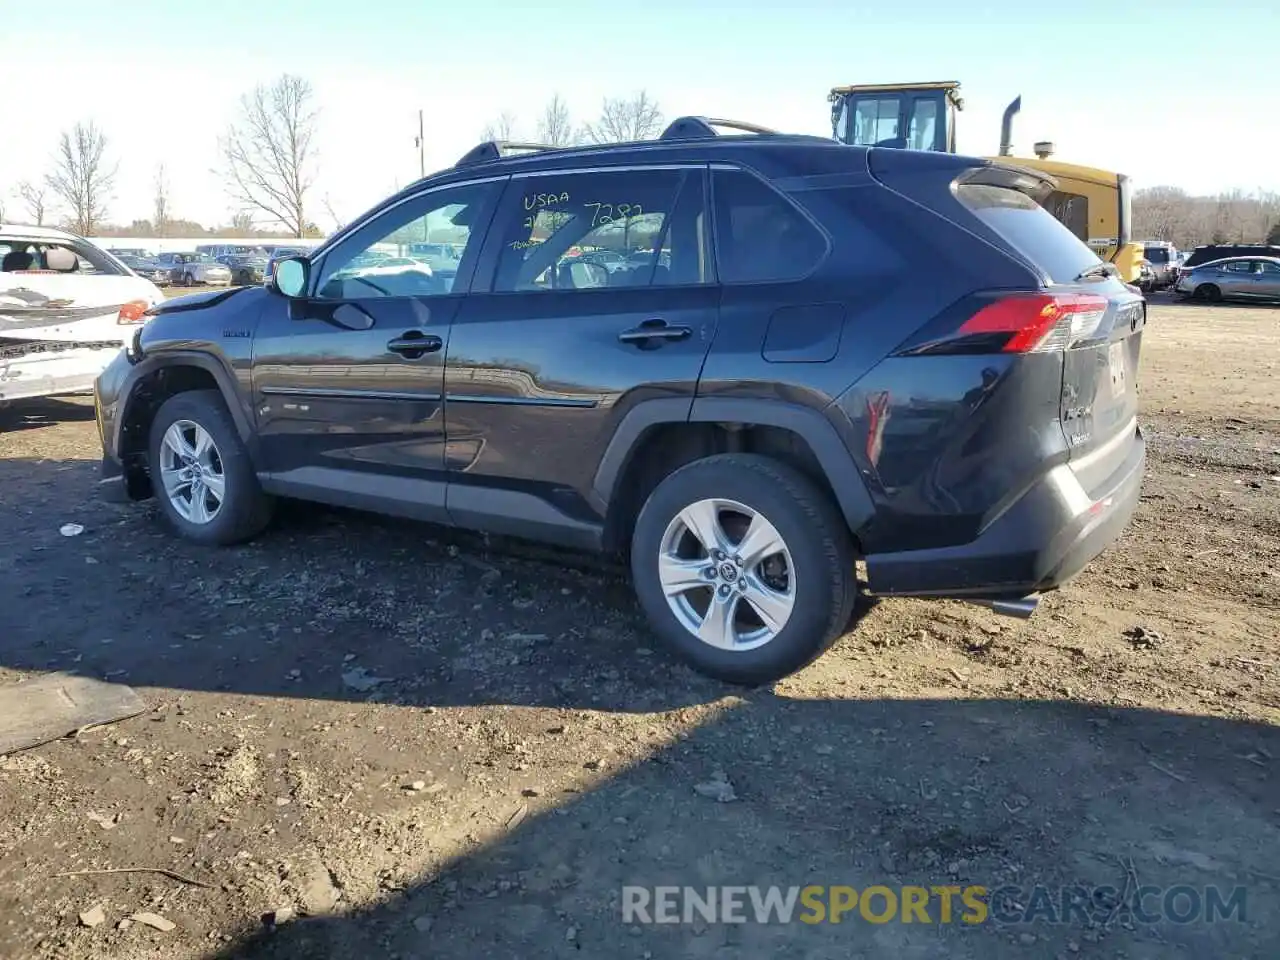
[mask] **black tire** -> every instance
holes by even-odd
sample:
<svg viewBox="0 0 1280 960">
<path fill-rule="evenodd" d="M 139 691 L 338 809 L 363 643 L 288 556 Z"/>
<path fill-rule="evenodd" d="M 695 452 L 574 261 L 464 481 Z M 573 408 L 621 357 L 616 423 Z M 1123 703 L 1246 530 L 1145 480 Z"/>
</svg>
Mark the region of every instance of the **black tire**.
<svg viewBox="0 0 1280 960">
<path fill-rule="evenodd" d="M 170 529 L 184 539 L 205 545 L 231 545 L 251 539 L 263 531 L 270 522 L 275 501 L 262 490 L 250 457 L 220 393 L 214 389 L 181 393 L 169 398 L 158 411 L 150 429 L 148 452 L 153 491 L 163 517 Z M 183 517 L 174 506 L 166 492 L 160 474 L 161 454 L 160 449 L 165 433 L 172 424 L 180 420 L 191 421 L 204 429 L 212 439 L 219 455 L 225 487 L 225 495 L 219 512 L 207 523 L 197 524 Z"/>
<path fill-rule="evenodd" d="M 1220 302 L 1222 298 L 1222 294 L 1220 288 L 1214 284 L 1210 283 L 1198 286 L 1195 290 L 1193 294 L 1194 299 L 1206 302 L 1213 303 Z"/>
<path fill-rule="evenodd" d="M 857 593 L 854 545 L 842 515 L 829 496 L 798 471 L 772 458 L 751 454 L 721 454 L 690 463 L 664 479 L 649 496 L 637 520 L 631 548 L 631 566 L 636 594 L 654 630 L 667 645 L 700 672 L 730 683 L 757 685 L 773 682 L 795 672 L 821 655 L 848 626 Z M 792 559 L 795 593 L 790 617 L 771 640 L 753 649 L 736 651 L 710 646 L 689 631 L 669 606 L 659 578 L 658 561 L 668 524 L 687 506 L 711 498 L 736 501 L 767 517 L 784 541 Z"/>
</svg>

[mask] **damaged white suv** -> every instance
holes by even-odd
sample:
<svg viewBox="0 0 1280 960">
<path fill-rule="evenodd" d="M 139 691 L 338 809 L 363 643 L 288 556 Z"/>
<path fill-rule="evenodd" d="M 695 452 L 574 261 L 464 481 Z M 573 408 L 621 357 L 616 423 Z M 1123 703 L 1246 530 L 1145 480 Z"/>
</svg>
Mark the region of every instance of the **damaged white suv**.
<svg viewBox="0 0 1280 960">
<path fill-rule="evenodd" d="M 114 257 L 82 238 L 50 228 L 0 224 L 0 405 L 11 400 L 91 391 L 96 377 L 132 338 L 149 308 L 165 298 L 154 283 L 138 276 Z"/>
</svg>

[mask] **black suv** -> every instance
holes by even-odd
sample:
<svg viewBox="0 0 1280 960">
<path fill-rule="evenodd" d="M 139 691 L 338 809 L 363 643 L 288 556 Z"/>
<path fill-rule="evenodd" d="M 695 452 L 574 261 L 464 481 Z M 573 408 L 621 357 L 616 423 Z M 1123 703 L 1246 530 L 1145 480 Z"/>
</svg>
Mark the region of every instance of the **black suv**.
<svg viewBox="0 0 1280 960">
<path fill-rule="evenodd" d="M 1037 202 L 1054 184 L 1040 173 L 957 155 L 842 145 L 827 139 L 762 132 L 721 134 L 725 122 L 682 117 L 658 141 L 513 153 L 489 142 L 375 207 L 308 256 L 282 260 L 268 285 L 186 296 L 163 303 L 96 385 L 105 486 L 121 499 L 154 496 L 176 533 L 205 545 L 245 541 L 268 526 L 273 496 L 295 497 L 628 556 L 639 600 L 657 633 L 703 672 L 739 683 L 769 682 L 807 664 L 848 627 L 858 587 L 854 564 L 864 559 L 871 594 L 969 598 L 1021 616 L 1119 536 L 1137 502 L 1145 457 L 1134 384 L 1146 303 Z M 453 243 L 458 269 L 440 273 L 408 252 L 420 242 Z"/>
<path fill-rule="evenodd" d="M 1180 266 L 1180 271 L 1186 272 L 1203 264 L 1226 258 L 1245 257 L 1280 257 L 1280 246 L 1261 244 L 1212 244 L 1197 246 Z"/>
</svg>

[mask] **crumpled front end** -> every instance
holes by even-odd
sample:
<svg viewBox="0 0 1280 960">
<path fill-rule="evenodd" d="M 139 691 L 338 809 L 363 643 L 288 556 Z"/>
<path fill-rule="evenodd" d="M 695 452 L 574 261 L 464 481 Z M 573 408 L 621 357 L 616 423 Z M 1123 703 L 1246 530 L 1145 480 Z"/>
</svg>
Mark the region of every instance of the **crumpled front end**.
<svg viewBox="0 0 1280 960">
<path fill-rule="evenodd" d="M 152 283 L 132 277 L 72 277 L 36 272 L 0 274 L 0 402 L 52 395 L 91 392 L 95 380 L 133 335 L 147 310 L 162 298 Z"/>
</svg>

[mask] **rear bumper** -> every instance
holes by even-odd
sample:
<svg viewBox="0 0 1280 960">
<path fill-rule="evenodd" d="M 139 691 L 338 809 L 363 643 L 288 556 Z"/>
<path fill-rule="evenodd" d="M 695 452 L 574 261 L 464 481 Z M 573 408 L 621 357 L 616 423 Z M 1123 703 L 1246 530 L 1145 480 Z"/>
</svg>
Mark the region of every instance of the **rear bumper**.
<svg viewBox="0 0 1280 960">
<path fill-rule="evenodd" d="M 875 554 L 866 557 L 870 591 L 875 594 L 962 598 L 1016 598 L 1057 588 L 1071 579 L 1120 536 L 1131 518 L 1139 500 L 1145 465 L 1145 440 L 1137 430 L 1123 463 L 1091 498 L 1068 465 L 1054 467 L 969 544 L 937 549 Z"/>
<path fill-rule="evenodd" d="M 108 346 L 67 349 L 50 349 L 0 360 L 0 401 L 4 401 L 76 393 L 86 393 L 93 390 L 95 380 L 120 352 L 122 345 L 113 344 Z"/>
</svg>

